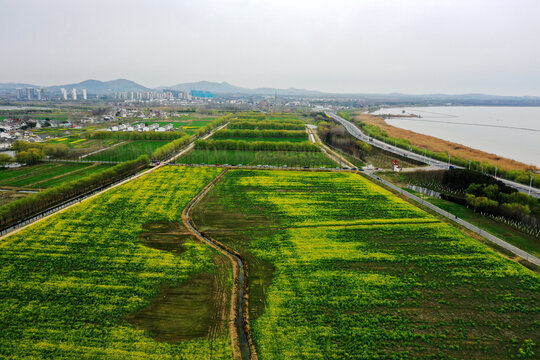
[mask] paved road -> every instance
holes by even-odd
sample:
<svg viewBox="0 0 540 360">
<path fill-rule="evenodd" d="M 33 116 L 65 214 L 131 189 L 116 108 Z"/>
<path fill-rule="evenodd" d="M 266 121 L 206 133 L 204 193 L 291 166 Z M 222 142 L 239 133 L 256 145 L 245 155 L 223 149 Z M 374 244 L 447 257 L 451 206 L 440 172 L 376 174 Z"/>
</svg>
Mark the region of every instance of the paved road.
<svg viewBox="0 0 540 360">
<path fill-rule="evenodd" d="M 387 181 L 382 179 L 372 170 L 367 170 L 363 172 L 376 181 L 381 183 L 401 194 L 431 209 L 441 215 L 459 224 L 483 237 L 488 240 L 523 258 L 539 267 L 540 265 L 540 259 L 514 246 L 495 236 L 444 210 L 406 191 Z M 324 143 L 319 142 L 324 149 L 325 147 L 328 151 L 332 151 Z M 349 166 L 353 166 L 351 163 L 344 159 L 344 163 Z"/>
<path fill-rule="evenodd" d="M 356 138 L 366 142 L 378 148 L 427 164 L 433 169 L 448 169 L 449 165 L 448 163 L 433 159 L 405 150 L 370 137 L 363 133 L 357 126 L 334 113 L 326 112 L 327 115 L 344 126 L 349 133 Z M 503 178 L 495 177 L 496 179 L 517 190 L 520 192 L 529 194 L 529 186 L 514 182 Z M 540 199 L 540 189 L 532 187 L 530 190 L 530 195 Z M 457 168 L 463 168 L 459 166 L 452 165 Z"/>
</svg>

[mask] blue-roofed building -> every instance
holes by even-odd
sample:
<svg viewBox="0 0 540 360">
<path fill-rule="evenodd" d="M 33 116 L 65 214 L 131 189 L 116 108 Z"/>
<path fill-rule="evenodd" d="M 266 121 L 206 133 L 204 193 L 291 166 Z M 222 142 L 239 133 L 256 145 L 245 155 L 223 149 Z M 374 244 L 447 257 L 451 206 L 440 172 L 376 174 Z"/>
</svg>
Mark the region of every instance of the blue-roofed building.
<svg viewBox="0 0 540 360">
<path fill-rule="evenodd" d="M 215 96 L 216 95 L 208 91 L 198 90 L 191 90 L 190 93 L 192 97 L 205 98 L 214 98 Z"/>
</svg>

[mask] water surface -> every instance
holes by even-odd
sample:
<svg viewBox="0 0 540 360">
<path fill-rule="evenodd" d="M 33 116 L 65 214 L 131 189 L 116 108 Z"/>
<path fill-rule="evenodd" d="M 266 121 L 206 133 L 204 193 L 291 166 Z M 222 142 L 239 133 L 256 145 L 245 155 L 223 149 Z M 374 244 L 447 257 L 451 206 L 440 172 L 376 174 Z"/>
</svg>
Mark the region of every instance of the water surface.
<svg viewBox="0 0 540 360">
<path fill-rule="evenodd" d="M 540 167 L 540 107 L 495 107 L 473 106 L 448 106 L 444 107 L 417 107 L 383 108 L 373 114 L 411 114 L 421 116 L 420 118 L 390 118 L 385 120 L 390 125 L 443 139 L 528 164 L 532 164 Z"/>
</svg>

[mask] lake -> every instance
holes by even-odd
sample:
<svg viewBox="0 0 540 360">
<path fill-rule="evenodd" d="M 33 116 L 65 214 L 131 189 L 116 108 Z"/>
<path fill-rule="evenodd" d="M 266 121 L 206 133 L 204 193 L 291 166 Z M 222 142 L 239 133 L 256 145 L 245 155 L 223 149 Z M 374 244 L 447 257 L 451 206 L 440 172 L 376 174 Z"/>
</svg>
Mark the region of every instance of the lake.
<svg viewBox="0 0 540 360">
<path fill-rule="evenodd" d="M 421 116 L 421 118 L 391 118 L 384 120 L 390 125 L 443 139 L 497 155 L 540 167 L 540 107 L 495 107 L 473 106 L 447 106 L 445 107 L 417 107 L 383 108 L 373 114 L 412 114 Z"/>
</svg>

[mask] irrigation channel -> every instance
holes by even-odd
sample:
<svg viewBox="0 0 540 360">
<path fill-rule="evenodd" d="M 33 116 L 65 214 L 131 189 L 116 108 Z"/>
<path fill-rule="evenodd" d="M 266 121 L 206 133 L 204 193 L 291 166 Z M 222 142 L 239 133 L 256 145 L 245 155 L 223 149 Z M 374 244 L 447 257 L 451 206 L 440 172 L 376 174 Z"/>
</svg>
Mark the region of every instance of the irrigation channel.
<svg viewBox="0 0 540 360">
<path fill-rule="evenodd" d="M 248 314 L 248 305 L 247 288 L 248 284 L 246 263 L 240 254 L 217 241 L 205 236 L 198 230 L 191 217 L 191 211 L 199 202 L 226 173 L 229 169 L 224 169 L 224 171 L 213 180 L 187 205 L 182 214 L 182 220 L 188 230 L 192 232 L 198 239 L 208 244 L 230 259 L 233 266 L 233 287 L 231 297 L 231 307 L 229 315 L 229 329 L 233 354 L 234 359 L 251 360 L 257 360 L 258 358 L 250 330 Z"/>
</svg>

